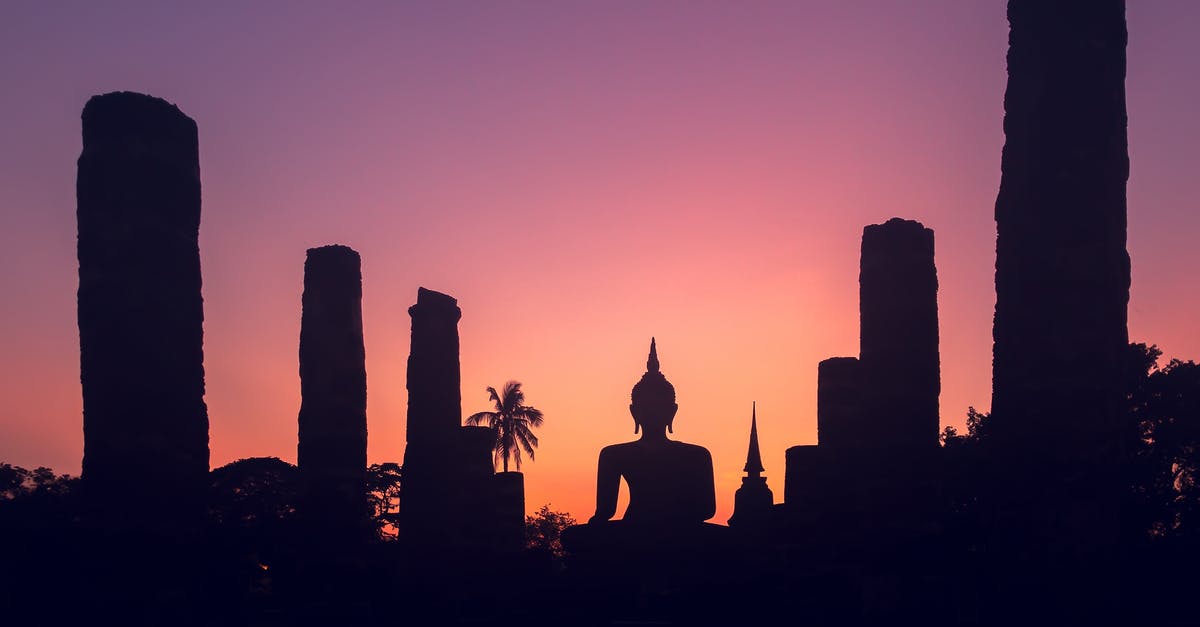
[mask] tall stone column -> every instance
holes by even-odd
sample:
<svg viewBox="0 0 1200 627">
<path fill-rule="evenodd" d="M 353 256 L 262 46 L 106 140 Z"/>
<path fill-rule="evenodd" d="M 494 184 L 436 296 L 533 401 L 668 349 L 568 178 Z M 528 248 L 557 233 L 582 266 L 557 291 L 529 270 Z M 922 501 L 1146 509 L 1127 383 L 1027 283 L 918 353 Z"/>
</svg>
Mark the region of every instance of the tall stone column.
<svg viewBox="0 0 1200 627">
<path fill-rule="evenodd" d="M 456 300 L 447 295 L 420 287 L 416 304 L 408 309 L 412 320 L 411 345 L 407 375 L 408 405 L 404 475 L 400 500 L 400 531 L 403 536 L 418 541 L 445 534 L 452 514 L 448 504 L 453 503 L 459 457 L 459 434 L 462 421 L 461 404 L 458 323 L 461 313 Z"/>
<path fill-rule="evenodd" d="M 1131 268 L 1126 248 L 1126 184 L 1129 168 L 1125 87 L 1127 33 L 1124 0 L 1012 0 L 1008 8 L 1010 27 L 1001 183 L 995 209 L 997 236 L 992 409 L 997 429 L 1021 441 L 1022 447 L 1054 447 L 1038 455 L 1093 457 L 1113 445 L 1122 398 L 1122 360 L 1128 340 L 1127 315 Z"/>
<path fill-rule="evenodd" d="M 104 522 L 126 528 L 159 525 L 178 531 L 196 527 L 202 519 L 209 461 L 207 412 L 204 397 L 201 276 L 198 237 L 201 205 L 197 127 L 195 122 L 165 100 L 128 92 L 116 92 L 90 98 L 82 113 L 83 149 L 78 161 L 77 200 L 79 280 L 78 303 L 84 424 L 83 482 L 86 493 Z"/>
<path fill-rule="evenodd" d="M 1123 363 L 1128 341 L 1127 318 L 1131 267 L 1126 247 L 1126 186 L 1129 170 L 1125 89 L 1127 31 L 1124 0 L 1010 0 L 1007 8 L 1010 25 L 1001 184 L 994 211 L 997 226 L 992 417 L 989 428 L 1004 477 L 993 495 L 998 581 L 1023 579 L 1030 593 L 1014 608 L 1002 587 L 997 593 L 996 610 L 1020 613 L 1026 607 L 1038 607 L 1046 622 L 1129 623 L 1120 613 L 1134 607 L 1121 601 L 1128 591 L 1122 584 L 1121 541 L 1124 534 L 1122 509 L 1126 492 Z"/>
<path fill-rule="evenodd" d="M 298 466 L 305 485 L 307 515 L 346 521 L 365 517 L 365 473 L 367 452 L 366 389 L 365 354 L 362 321 L 362 284 L 359 254 L 349 247 L 333 245 L 308 250 L 305 264 L 299 355 L 302 403 L 298 419 Z"/>
<path fill-rule="evenodd" d="M 450 439 L 461 425 L 461 382 L 460 375 L 458 325 L 461 314 L 456 299 L 444 294 L 419 287 L 417 303 L 408 310 L 412 319 L 411 346 L 408 362 L 407 387 L 409 393 L 406 440 L 411 444 L 441 444 Z"/>
<path fill-rule="evenodd" d="M 857 435 L 870 447 L 903 451 L 932 450 L 938 446 L 940 377 L 937 305 L 937 279 L 934 261 L 934 232 L 915 221 L 893 218 L 885 223 L 864 227 L 862 243 L 860 279 L 860 363 L 864 409 L 871 422 L 871 428 Z"/>
</svg>

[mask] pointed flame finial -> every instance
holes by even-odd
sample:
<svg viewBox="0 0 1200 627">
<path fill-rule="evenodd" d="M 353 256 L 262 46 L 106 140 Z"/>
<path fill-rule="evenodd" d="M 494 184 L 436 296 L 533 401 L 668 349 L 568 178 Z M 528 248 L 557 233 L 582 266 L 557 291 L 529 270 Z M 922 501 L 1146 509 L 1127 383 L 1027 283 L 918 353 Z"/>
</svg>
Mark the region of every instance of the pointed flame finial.
<svg viewBox="0 0 1200 627">
<path fill-rule="evenodd" d="M 752 421 L 746 466 L 743 470 L 748 473 L 753 477 L 759 476 L 764 470 L 761 460 L 756 423 L 756 402 L 752 402 Z"/>
<path fill-rule="evenodd" d="M 658 372 L 660 368 L 656 348 L 655 338 L 652 337 L 647 365 L 647 372 Z"/>
</svg>

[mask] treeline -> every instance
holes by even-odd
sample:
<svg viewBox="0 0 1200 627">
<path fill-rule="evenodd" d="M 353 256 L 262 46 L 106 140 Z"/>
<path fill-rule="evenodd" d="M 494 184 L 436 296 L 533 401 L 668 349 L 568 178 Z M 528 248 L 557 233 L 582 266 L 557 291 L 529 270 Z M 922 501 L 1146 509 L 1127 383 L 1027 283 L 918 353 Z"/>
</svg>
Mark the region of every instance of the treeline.
<svg viewBox="0 0 1200 627">
<path fill-rule="evenodd" d="M 1125 509 L 1137 542 L 1197 543 L 1200 536 L 1200 364 L 1174 359 L 1160 366 L 1162 351 L 1155 345 L 1136 343 L 1129 345 L 1125 363 L 1127 404 L 1123 429 L 1127 439 L 1122 445 L 1127 463 L 1128 499 Z M 993 446 L 991 416 L 972 407 L 968 411 L 965 434 L 950 426 L 944 429 L 941 438 L 951 465 L 952 488 L 957 497 L 953 509 L 970 512 L 979 494 L 986 492 L 989 482 L 1004 472 L 998 459 L 1009 459 Z"/>
</svg>

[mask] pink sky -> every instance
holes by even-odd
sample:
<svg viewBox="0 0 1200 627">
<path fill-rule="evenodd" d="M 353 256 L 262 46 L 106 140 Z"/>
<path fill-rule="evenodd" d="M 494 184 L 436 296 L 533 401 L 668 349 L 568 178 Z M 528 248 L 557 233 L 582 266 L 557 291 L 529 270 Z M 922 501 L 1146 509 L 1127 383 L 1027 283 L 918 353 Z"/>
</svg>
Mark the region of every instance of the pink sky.
<svg viewBox="0 0 1200 627">
<path fill-rule="evenodd" d="M 296 361 L 305 248 L 328 243 L 351 245 L 363 255 L 370 461 L 402 459 L 409 316 L 418 285 L 449 293 L 460 300 L 464 415 L 489 408 L 484 387 L 516 378 L 547 417 L 536 462 L 525 465 L 529 511 L 547 502 L 585 519 L 593 510 L 596 454 L 603 445 L 633 438 L 627 395 L 643 371 L 649 336 L 658 336 L 663 371 L 679 391 L 676 437 L 713 451 L 720 523 L 728 518 L 744 460 L 751 402 L 756 400 L 766 476 L 782 501 L 785 447 L 815 441 L 816 364 L 825 357 L 857 354 L 857 263 L 862 226 L 896 216 L 918 219 L 937 232 L 944 424 L 962 425 L 967 406 L 989 406 L 995 232 L 992 214 L 999 178 L 1007 23 L 1003 1 L 635 2 L 320 3 L 194 4 L 185 9 L 160 3 L 5 3 L 0 18 L 0 461 L 78 473 L 82 447 L 76 296 L 74 165 L 80 149 L 79 111 L 90 95 L 117 90 L 143 91 L 172 101 L 199 123 L 204 201 L 201 235 L 205 306 L 205 349 L 213 465 L 268 454 L 294 462 L 299 386 Z M 1169 357 L 1200 358 L 1199 197 L 1200 4 L 1184 0 L 1129 2 L 1129 246 L 1133 262 L 1130 338 L 1158 343 Z"/>
</svg>

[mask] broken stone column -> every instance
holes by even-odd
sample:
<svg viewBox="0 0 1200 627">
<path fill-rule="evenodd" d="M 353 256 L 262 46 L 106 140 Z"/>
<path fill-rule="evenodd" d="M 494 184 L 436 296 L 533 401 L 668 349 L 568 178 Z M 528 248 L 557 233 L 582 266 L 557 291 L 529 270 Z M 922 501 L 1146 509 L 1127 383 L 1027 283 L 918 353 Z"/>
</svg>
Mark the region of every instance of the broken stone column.
<svg viewBox="0 0 1200 627">
<path fill-rule="evenodd" d="M 201 276 L 198 237 L 201 206 L 197 125 L 174 105 L 157 98 L 129 92 L 116 92 L 90 98 L 82 113 L 83 149 L 78 161 L 77 200 L 79 280 L 78 301 L 84 424 L 83 487 L 102 522 L 127 528 L 160 524 L 179 532 L 199 525 L 204 514 L 209 458 L 207 413 L 204 397 Z"/>
<path fill-rule="evenodd" d="M 816 445 L 798 445 L 787 448 L 785 454 L 785 474 L 784 497 L 785 503 L 791 511 L 816 512 L 825 506 L 827 488 L 831 474 L 836 471 L 836 465 L 831 463 L 830 456 L 824 447 Z"/>
<path fill-rule="evenodd" d="M 525 506 L 523 473 L 514 471 L 496 473 L 491 476 L 488 488 L 493 498 L 492 509 L 496 518 L 494 527 L 496 535 L 495 542 L 495 549 L 502 552 L 516 553 L 525 547 Z"/>
<path fill-rule="evenodd" d="M 937 306 L 937 279 L 934 261 L 934 232 L 915 221 L 893 218 L 885 223 L 864 227 L 862 243 L 860 281 L 860 360 L 863 408 L 871 426 L 857 435 L 869 448 L 902 451 L 933 450 L 938 446 L 940 377 Z"/>
<path fill-rule="evenodd" d="M 460 457 L 459 434 L 461 425 L 461 404 L 458 323 L 461 313 L 456 300 L 447 295 L 420 287 L 416 304 L 408 309 L 412 320 L 411 345 L 407 374 L 408 406 L 404 471 L 400 500 L 400 531 L 403 537 L 422 542 L 431 537 L 444 537 L 449 531 L 453 513 L 449 504 L 453 502 Z"/>
<path fill-rule="evenodd" d="M 835 357 L 821 361 L 818 366 L 817 414 L 819 444 L 831 451 L 850 451 L 858 448 L 870 427 L 864 422 L 861 404 L 861 372 L 858 357 Z"/>
<path fill-rule="evenodd" d="M 439 445 L 449 440 L 461 425 L 461 404 L 458 323 L 461 313 L 456 300 L 450 296 L 419 287 L 417 303 L 408 310 L 412 320 L 411 345 L 408 367 L 407 389 L 409 394 L 406 441 L 411 445 L 428 443 Z"/>
<path fill-rule="evenodd" d="M 299 414 L 298 465 L 305 488 L 306 515 L 346 522 L 365 517 L 365 473 L 367 453 L 366 392 L 365 354 L 362 323 L 362 284 L 359 254 L 349 247 L 334 245 L 308 249 L 305 265 L 299 355 L 302 403 Z"/>
</svg>

